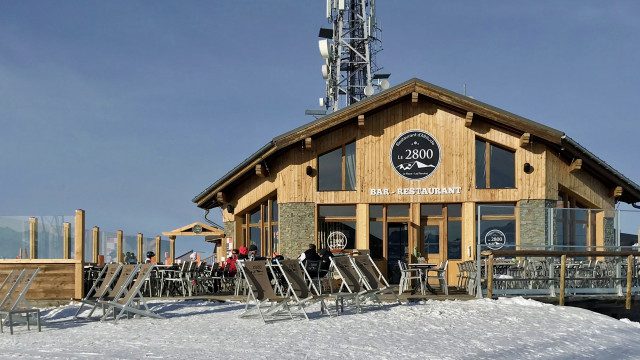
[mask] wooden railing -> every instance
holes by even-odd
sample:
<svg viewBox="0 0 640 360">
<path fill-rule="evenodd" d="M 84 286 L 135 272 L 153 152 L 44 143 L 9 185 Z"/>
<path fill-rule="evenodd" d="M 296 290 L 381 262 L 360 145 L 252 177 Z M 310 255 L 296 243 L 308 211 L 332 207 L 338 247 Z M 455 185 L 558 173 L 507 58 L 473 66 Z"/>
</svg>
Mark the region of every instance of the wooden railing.
<svg viewBox="0 0 640 360">
<path fill-rule="evenodd" d="M 625 309 L 631 309 L 633 268 L 636 256 L 640 256 L 640 252 L 636 251 L 580 251 L 532 250 L 487 250 L 481 252 L 482 256 L 487 256 L 487 298 L 493 298 L 493 291 L 494 275 L 493 273 L 495 257 L 551 257 L 560 258 L 559 288 L 558 301 L 559 305 L 565 305 L 565 290 L 567 267 L 567 257 L 627 257 L 625 305 Z"/>
</svg>

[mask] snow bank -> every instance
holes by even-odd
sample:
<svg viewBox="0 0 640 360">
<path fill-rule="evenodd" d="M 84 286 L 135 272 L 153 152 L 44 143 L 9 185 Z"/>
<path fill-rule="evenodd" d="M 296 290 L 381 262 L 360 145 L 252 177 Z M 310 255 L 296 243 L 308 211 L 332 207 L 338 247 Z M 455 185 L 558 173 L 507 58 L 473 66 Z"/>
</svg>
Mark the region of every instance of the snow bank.
<svg viewBox="0 0 640 360">
<path fill-rule="evenodd" d="M 359 314 L 348 314 L 332 318 L 319 315 L 316 307 L 311 321 L 283 321 L 266 325 L 257 319 L 237 319 L 244 306 L 236 303 L 194 302 L 151 302 L 157 311 L 168 318 L 163 320 L 146 319 L 125 319 L 117 323 L 92 321 L 72 321 L 76 304 L 47 310 L 44 317 L 46 324 L 41 333 L 27 332 L 24 326 L 18 327 L 14 336 L 5 333 L 0 338 L 0 358 L 42 358 L 53 359 L 116 358 L 227 359 L 271 358 L 294 359 L 358 359 L 363 358 L 456 359 L 571 358 L 638 358 L 640 354 L 640 324 L 628 321 L 621 321 L 579 308 L 554 306 L 520 298 L 496 300 L 454 301 L 430 301 L 418 304 L 389 306 Z"/>
</svg>

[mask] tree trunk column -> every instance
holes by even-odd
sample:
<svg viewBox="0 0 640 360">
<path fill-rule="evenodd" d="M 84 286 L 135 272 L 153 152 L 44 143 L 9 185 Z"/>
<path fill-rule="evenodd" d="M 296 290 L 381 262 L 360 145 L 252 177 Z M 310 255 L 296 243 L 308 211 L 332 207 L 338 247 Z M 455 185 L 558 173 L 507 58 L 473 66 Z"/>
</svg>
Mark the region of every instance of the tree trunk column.
<svg viewBox="0 0 640 360">
<path fill-rule="evenodd" d="M 169 239 L 170 243 L 170 247 L 169 252 L 171 264 L 174 264 L 175 262 L 175 244 L 176 236 L 170 236 Z"/>
</svg>

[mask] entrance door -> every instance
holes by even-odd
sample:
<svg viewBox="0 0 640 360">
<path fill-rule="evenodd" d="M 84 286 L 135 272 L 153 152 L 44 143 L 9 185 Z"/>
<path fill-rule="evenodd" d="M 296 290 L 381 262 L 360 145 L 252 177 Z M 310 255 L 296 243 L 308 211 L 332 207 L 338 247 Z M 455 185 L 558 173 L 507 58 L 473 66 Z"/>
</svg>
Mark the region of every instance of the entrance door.
<svg viewBox="0 0 640 360">
<path fill-rule="evenodd" d="M 421 227 L 421 242 L 419 247 L 422 258 L 423 256 L 426 262 L 430 263 L 439 264 L 444 258 L 444 243 L 443 239 L 445 234 L 442 228 L 442 220 L 430 220 Z"/>
<path fill-rule="evenodd" d="M 398 263 L 398 260 L 406 261 L 408 254 L 408 225 L 405 221 L 401 223 L 388 223 L 387 236 L 388 240 L 387 245 L 387 269 L 388 281 L 393 284 L 399 284 L 400 274 Z"/>
</svg>

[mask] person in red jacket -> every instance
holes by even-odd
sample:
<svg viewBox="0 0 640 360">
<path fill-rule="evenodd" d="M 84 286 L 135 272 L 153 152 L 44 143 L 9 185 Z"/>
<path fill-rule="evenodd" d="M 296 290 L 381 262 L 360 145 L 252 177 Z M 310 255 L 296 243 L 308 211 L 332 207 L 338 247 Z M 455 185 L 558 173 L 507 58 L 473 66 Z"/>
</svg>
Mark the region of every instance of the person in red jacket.
<svg viewBox="0 0 640 360">
<path fill-rule="evenodd" d="M 248 258 L 248 254 L 249 252 L 247 248 L 248 247 L 242 246 L 239 249 L 239 253 L 237 257 L 238 257 L 239 260 L 243 260 Z"/>
<path fill-rule="evenodd" d="M 233 249 L 232 251 L 232 255 L 225 260 L 223 268 L 224 270 L 224 275 L 228 277 L 232 277 L 236 275 L 237 271 L 237 268 L 236 263 L 238 259 L 238 249 Z"/>
</svg>

